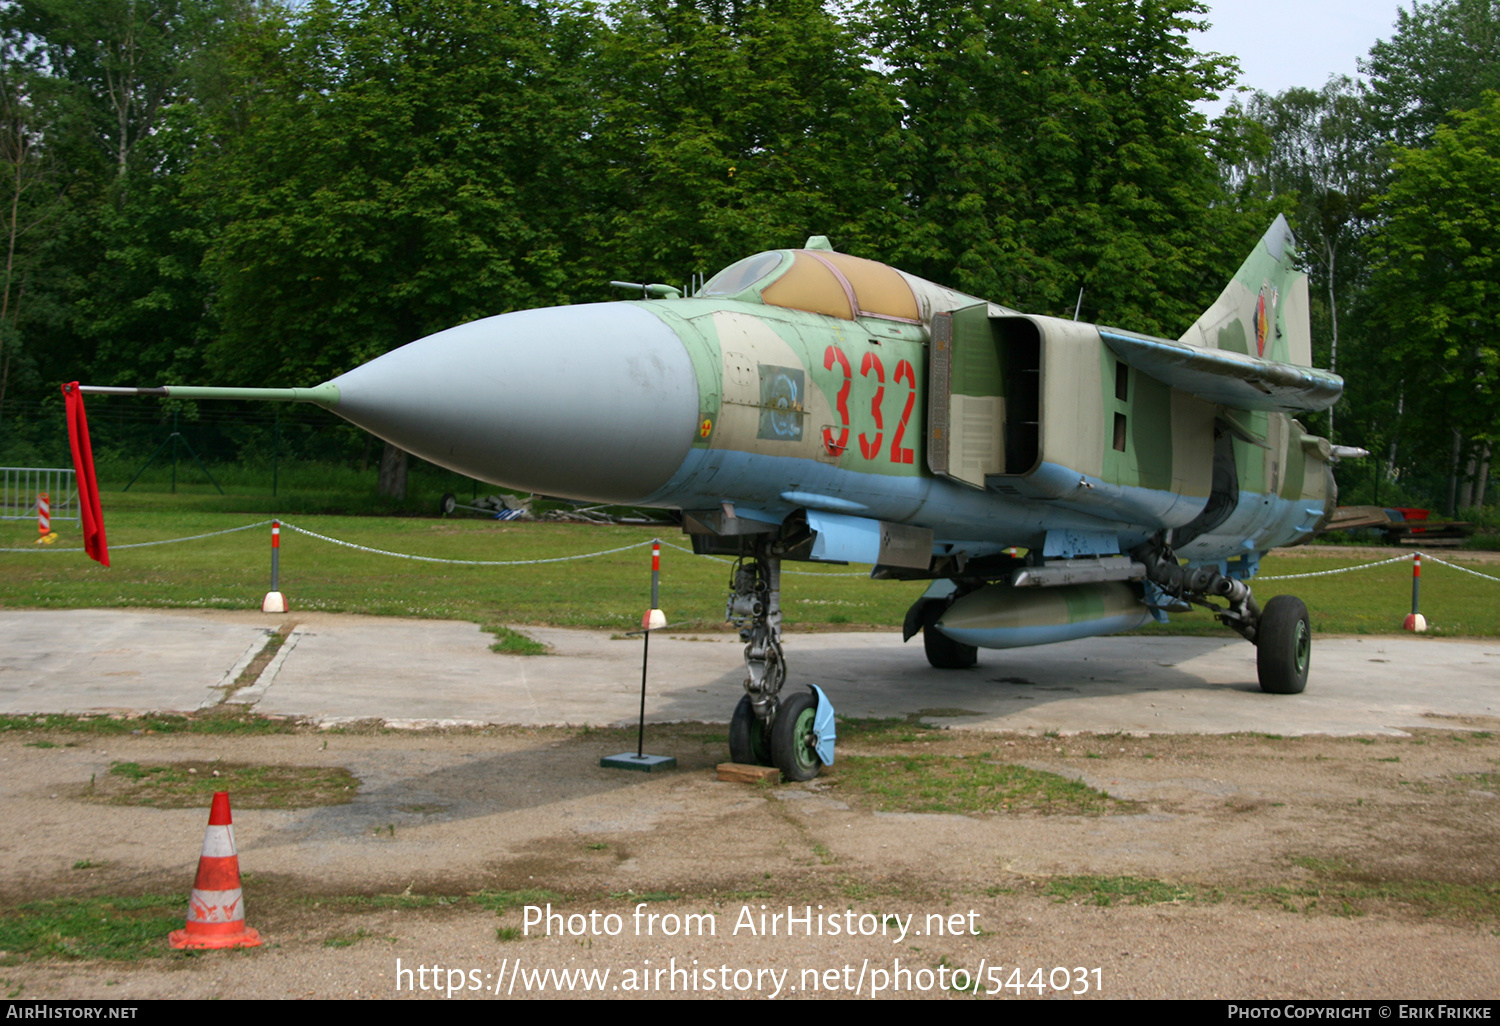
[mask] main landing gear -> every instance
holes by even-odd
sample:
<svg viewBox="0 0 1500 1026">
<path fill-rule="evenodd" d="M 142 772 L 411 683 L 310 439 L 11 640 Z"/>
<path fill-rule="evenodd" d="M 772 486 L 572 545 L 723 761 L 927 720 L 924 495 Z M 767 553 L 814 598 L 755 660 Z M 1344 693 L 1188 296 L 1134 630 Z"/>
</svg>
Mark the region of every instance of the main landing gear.
<svg viewBox="0 0 1500 1026">
<path fill-rule="evenodd" d="M 786 780 L 801 781 L 815 778 L 821 766 L 833 762 L 834 724 L 832 707 L 820 688 L 783 697 L 780 693 L 787 674 L 781 643 L 780 556 L 773 549 L 774 539 L 758 539 L 753 556 L 743 558 L 735 565 L 725 617 L 736 626 L 745 644 L 746 693 L 736 706 L 730 725 L 730 751 L 732 762 L 776 766 Z"/>
<path fill-rule="evenodd" d="M 921 630 L 926 658 L 932 667 L 940 669 L 967 669 L 977 665 L 977 647 L 953 640 L 937 629 L 936 624 L 947 606 L 940 600 L 925 602 L 921 610 Z"/>
<path fill-rule="evenodd" d="M 1303 601 L 1287 594 L 1273 597 L 1262 611 L 1245 582 L 1225 576 L 1212 567 L 1183 567 L 1164 538 L 1161 534 L 1132 551 L 1132 557 L 1147 566 L 1147 579 L 1169 597 L 1214 609 L 1216 618 L 1256 645 L 1258 679 L 1262 691 L 1277 694 L 1298 694 L 1306 688 L 1312 642 L 1308 611 Z M 1227 599 L 1227 605 L 1221 607 L 1208 600 L 1212 597 Z"/>
<path fill-rule="evenodd" d="M 1307 608 L 1301 600 L 1289 595 L 1278 595 L 1269 600 L 1261 615 L 1256 639 L 1258 676 L 1262 690 L 1277 694 L 1298 694 L 1306 688 L 1312 639 Z"/>
</svg>

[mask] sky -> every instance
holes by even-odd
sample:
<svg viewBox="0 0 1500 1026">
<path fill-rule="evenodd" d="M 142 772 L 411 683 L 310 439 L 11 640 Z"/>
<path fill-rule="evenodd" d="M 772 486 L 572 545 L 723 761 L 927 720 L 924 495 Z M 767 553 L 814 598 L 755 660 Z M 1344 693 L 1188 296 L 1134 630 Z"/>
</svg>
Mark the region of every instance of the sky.
<svg viewBox="0 0 1500 1026">
<path fill-rule="evenodd" d="M 1390 39 L 1398 6 L 1410 6 L 1391 0 L 1207 0 L 1209 31 L 1190 37 L 1198 50 L 1237 56 L 1241 67 L 1240 85 L 1273 93 L 1297 86 L 1319 89 L 1333 73 L 1357 76 L 1357 62 L 1377 39 Z M 1220 112 L 1230 99 L 1227 95 L 1218 103 L 1200 107 L 1211 116 Z"/>
</svg>

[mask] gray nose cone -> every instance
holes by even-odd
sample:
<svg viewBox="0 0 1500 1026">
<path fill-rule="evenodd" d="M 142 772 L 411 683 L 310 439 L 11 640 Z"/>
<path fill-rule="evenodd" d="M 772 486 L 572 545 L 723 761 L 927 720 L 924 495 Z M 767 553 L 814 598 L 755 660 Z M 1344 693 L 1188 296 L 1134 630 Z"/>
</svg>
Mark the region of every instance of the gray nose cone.
<svg viewBox="0 0 1500 1026">
<path fill-rule="evenodd" d="M 594 501 L 632 502 L 657 490 L 679 468 L 695 436 L 698 408 L 697 380 L 689 356 L 675 332 L 645 309 L 624 302 L 515 312 L 471 322 L 410 343 L 334 379 L 340 393 L 336 413 L 409 452 L 469 476 L 526 491 Z"/>
</svg>

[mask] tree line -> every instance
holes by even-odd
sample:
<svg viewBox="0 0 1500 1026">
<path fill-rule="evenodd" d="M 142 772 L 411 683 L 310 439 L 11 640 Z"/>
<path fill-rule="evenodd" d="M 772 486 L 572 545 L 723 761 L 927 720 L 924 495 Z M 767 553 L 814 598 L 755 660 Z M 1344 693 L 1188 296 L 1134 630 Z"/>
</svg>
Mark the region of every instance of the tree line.
<svg viewBox="0 0 1500 1026">
<path fill-rule="evenodd" d="M 1500 139 L 1495 31 L 1500 0 L 1419 0 L 1366 59 L 1367 82 L 1246 97 L 1210 125 L 1194 105 L 1236 85 L 1232 60 L 1192 49 L 1187 34 L 1202 12 L 1192 0 L 879 0 L 851 9 L 814 0 L 309 0 L 5 0 L 0 5 L 0 172 L 7 254 L 0 291 L 0 464 L 32 463 L 52 454 L 57 381 L 308 385 L 442 327 L 507 310 L 611 298 L 609 279 L 682 282 L 750 253 L 827 233 L 838 247 L 1025 310 L 1079 317 L 1175 337 L 1207 306 L 1277 212 L 1293 219 L 1314 278 L 1316 353 L 1349 379 L 1348 398 L 1311 428 L 1381 452 L 1370 483 L 1421 496 L 1445 487 L 1479 505 L 1497 423 L 1493 232 Z M 345 458 L 370 457 L 355 430 L 303 432 Z M 229 440 L 244 449 L 265 436 L 257 427 Z"/>
<path fill-rule="evenodd" d="M 1385 497 L 1441 506 L 1448 511 L 1484 506 L 1491 455 L 1500 427 L 1500 141 L 1500 5 L 1495 0 L 1421 0 L 1397 12 L 1391 36 L 1376 43 L 1360 64 L 1364 82 L 1336 76 L 1320 88 L 1296 88 L 1273 96 L 1260 92 L 1232 106 L 1222 123 L 1239 138 L 1224 166 L 1227 182 L 1287 204 L 1312 276 L 1315 354 L 1347 379 L 1347 393 L 1326 424 L 1338 441 L 1365 446 L 1376 454 L 1366 469 L 1346 470 L 1345 477 L 1368 473 L 1375 485 L 1361 494 L 1378 499 L 1381 481 L 1391 485 Z"/>
</svg>

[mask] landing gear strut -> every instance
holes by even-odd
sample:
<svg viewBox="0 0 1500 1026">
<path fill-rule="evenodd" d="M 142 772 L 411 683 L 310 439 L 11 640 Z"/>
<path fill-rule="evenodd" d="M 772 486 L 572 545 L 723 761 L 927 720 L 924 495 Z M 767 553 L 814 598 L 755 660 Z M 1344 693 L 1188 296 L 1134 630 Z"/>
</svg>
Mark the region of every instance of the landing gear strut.
<svg viewBox="0 0 1500 1026">
<path fill-rule="evenodd" d="M 826 702 L 821 693 L 797 693 L 783 701 L 780 693 L 787 674 L 781 643 L 780 575 L 781 559 L 771 539 L 758 540 L 753 556 L 740 559 L 734 568 L 725 618 L 735 626 L 745 644 L 746 692 L 737 705 L 730 726 L 730 752 L 733 762 L 777 766 L 787 780 L 807 780 L 814 777 L 825 760 L 818 750 L 819 732 L 813 728 L 817 707 Z M 831 761 L 832 715 L 823 731 L 828 735 L 827 761 Z"/>
<path fill-rule="evenodd" d="M 747 672 L 745 687 L 750 707 L 768 733 L 777 711 L 780 690 L 785 680 L 785 666 L 781 643 L 780 576 L 780 556 L 771 554 L 771 542 L 760 541 L 753 557 L 735 564 L 725 618 L 735 626 L 746 645 L 744 652 Z"/>
<path fill-rule="evenodd" d="M 1132 557 L 1147 566 L 1147 579 L 1168 596 L 1214 609 L 1216 618 L 1256 645 L 1258 678 L 1262 691 L 1277 694 L 1297 694 L 1305 689 L 1310 661 L 1312 638 L 1307 608 L 1300 599 L 1285 595 L 1273 597 L 1262 612 L 1245 582 L 1225 576 L 1210 566 L 1183 567 L 1162 533 L 1158 535 L 1132 551 Z M 1211 597 L 1226 598 L 1228 605 L 1221 607 L 1207 600 Z"/>
</svg>

